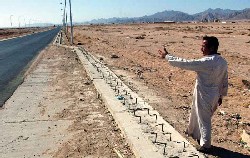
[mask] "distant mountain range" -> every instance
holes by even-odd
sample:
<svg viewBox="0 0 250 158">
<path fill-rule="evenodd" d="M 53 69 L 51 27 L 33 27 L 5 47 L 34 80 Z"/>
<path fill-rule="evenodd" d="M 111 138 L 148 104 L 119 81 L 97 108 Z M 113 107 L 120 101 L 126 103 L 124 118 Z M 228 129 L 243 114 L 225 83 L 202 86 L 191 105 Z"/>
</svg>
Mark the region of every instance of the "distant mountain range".
<svg viewBox="0 0 250 158">
<path fill-rule="evenodd" d="M 170 10 L 171 11 L 165 11 L 156 13 L 152 15 L 130 18 L 119 18 L 113 17 L 115 18 L 102 19 L 98 19 L 92 20 L 85 23 L 94 24 L 98 24 L 102 23 L 106 24 L 111 23 L 139 23 L 143 22 L 145 23 L 171 21 L 178 22 L 193 21 L 197 21 L 210 22 L 214 21 L 235 20 L 249 20 L 250 18 L 250 8 L 247 8 L 243 10 L 238 10 L 222 9 L 218 8 L 216 9 L 209 9 L 205 11 L 191 15 L 188 14 L 183 12 Z"/>
</svg>

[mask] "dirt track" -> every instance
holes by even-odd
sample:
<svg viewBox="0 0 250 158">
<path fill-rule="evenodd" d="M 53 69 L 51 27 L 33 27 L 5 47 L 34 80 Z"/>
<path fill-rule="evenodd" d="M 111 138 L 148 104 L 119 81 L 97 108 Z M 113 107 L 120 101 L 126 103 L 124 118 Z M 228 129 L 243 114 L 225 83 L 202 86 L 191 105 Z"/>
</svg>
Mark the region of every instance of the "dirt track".
<svg viewBox="0 0 250 158">
<path fill-rule="evenodd" d="M 147 100 L 156 109 L 160 112 L 163 117 L 175 127 L 178 131 L 184 135 L 184 131 L 187 126 L 194 82 L 195 78 L 195 73 L 172 67 L 164 60 L 159 59 L 157 51 L 164 45 L 175 55 L 187 58 L 198 58 L 202 55 L 200 51 L 201 45 L 201 40 L 203 35 L 212 35 L 218 37 L 220 42 L 219 52 L 225 57 L 228 62 L 229 68 L 229 91 L 228 96 L 224 98 L 223 104 L 217 111 L 213 119 L 212 144 L 218 148 L 222 148 L 229 153 L 231 151 L 240 153 L 249 154 L 249 149 L 245 148 L 240 136 L 243 129 L 250 131 L 250 89 L 249 85 L 250 79 L 250 55 L 249 51 L 250 47 L 250 37 L 249 23 L 230 23 L 226 24 L 216 23 L 210 24 L 143 24 L 121 25 L 103 25 L 79 26 L 75 28 L 75 44 L 82 46 L 108 64 L 113 71 L 124 80 L 136 91 Z M 115 54 L 118 58 L 113 58 Z M 170 104 L 165 104 L 170 101 Z"/>
</svg>

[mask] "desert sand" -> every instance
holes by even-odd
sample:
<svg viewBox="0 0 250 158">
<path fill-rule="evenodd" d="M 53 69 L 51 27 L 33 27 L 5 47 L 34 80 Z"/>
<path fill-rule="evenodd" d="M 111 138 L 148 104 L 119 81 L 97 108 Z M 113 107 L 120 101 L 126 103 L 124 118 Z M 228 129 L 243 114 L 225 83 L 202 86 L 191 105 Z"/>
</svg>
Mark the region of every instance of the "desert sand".
<svg viewBox="0 0 250 158">
<path fill-rule="evenodd" d="M 142 97 L 154 108 L 160 113 L 163 118 L 185 137 L 192 142 L 195 143 L 192 139 L 186 136 L 184 132 L 188 124 L 188 120 L 191 107 L 192 94 L 196 73 L 184 70 L 170 66 L 164 59 L 159 59 L 158 50 L 165 46 L 167 47 L 169 52 L 178 56 L 190 59 L 203 56 L 200 50 L 202 35 L 217 36 L 220 42 L 219 52 L 228 62 L 229 70 L 229 87 L 228 96 L 223 99 L 223 104 L 218 108 L 213 117 L 212 136 L 212 144 L 214 147 L 214 152 L 206 156 L 211 157 L 217 157 L 250 155 L 249 147 L 241 140 L 241 135 L 244 130 L 250 132 L 250 52 L 250 31 L 249 22 L 224 23 L 217 23 L 156 24 L 99 25 L 77 26 L 74 27 L 74 44 L 84 48 L 89 52 L 99 58 L 129 86 Z M 67 54 L 69 50 L 53 47 L 46 50 L 47 51 L 40 60 L 50 65 L 51 72 L 57 72 L 52 74 L 57 75 L 48 85 L 53 89 L 54 97 L 49 97 L 45 96 L 48 102 L 62 98 L 73 98 L 74 104 L 66 104 L 65 110 L 60 111 L 54 115 L 50 116 L 56 119 L 74 120 L 72 125 L 68 130 L 69 133 L 76 133 L 73 138 L 69 139 L 67 143 L 61 144 L 57 150 L 44 153 L 56 157 L 78 157 L 81 155 L 98 157 L 103 156 L 102 153 L 95 153 L 96 149 L 101 147 L 105 151 L 106 157 L 117 157 L 115 150 L 120 152 L 126 157 L 134 157 L 126 142 L 115 125 L 114 121 L 103 104 L 98 102 L 93 95 L 87 97 L 79 87 L 86 88 L 94 95 L 95 91 L 92 84 L 79 64 L 78 58 L 72 54 Z M 40 115 L 47 117 L 51 110 L 49 102 L 41 107 Z M 99 115 L 93 115 L 95 121 L 90 125 L 81 121 L 89 117 L 94 112 L 100 112 L 103 117 L 99 117 Z M 86 108 L 78 105 L 87 105 L 89 101 L 84 98 L 91 97 L 94 101 L 95 108 Z M 96 127 L 96 122 L 103 122 L 103 127 Z M 70 45 L 65 40 L 63 44 Z M 94 139 L 88 139 L 89 134 Z M 57 63 L 50 63 L 50 61 L 57 61 Z M 96 132 L 90 132 L 95 128 Z M 102 142 L 100 145 L 96 142 Z"/>
<path fill-rule="evenodd" d="M 191 106 L 192 94 L 196 73 L 184 70 L 170 66 L 165 60 L 159 58 L 158 50 L 166 46 L 169 52 L 175 55 L 189 59 L 202 57 L 201 46 L 202 36 L 206 35 L 211 36 L 217 36 L 220 42 L 219 53 L 228 61 L 229 83 L 229 87 L 228 96 L 223 99 L 223 104 L 218 108 L 213 117 L 212 134 L 212 143 L 214 147 L 221 151 L 236 152 L 250 155 L 249 150 L 241 140 L 241 135 L 243 130 L 250 131 L 250 66 L 250 31 L 249 22 L 238 22 L 234 23 L 211 23 L 161 24 L 152 24 L 100 25 L 78 26 L 74 27 L 74 44 L 83 47 L 104 62 L 135 91 L 145 98 L 153 107 L 159 111 L 162 116 L 184 136 L 184 132 L 188 124 L 189 113 Z M 191 138 L 187 138 L 191 141 Z"/>
<path fill-rule="evenodd" d="M 0 27 L 0 40 L 6 39 L 8 38 L 12 38 L 20 36 L 22 36 L 33 33 L 46 30 L 49 29 L 53 28 L 51 27 L 31 27 L 29 28 L 3 28 L 1 29 Z"/>
</svg>

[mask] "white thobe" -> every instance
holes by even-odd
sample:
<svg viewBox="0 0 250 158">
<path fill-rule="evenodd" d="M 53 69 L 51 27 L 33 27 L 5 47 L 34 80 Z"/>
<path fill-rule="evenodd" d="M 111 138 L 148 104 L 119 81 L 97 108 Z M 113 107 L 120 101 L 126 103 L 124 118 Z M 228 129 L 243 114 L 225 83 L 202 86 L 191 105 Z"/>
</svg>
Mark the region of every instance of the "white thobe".
<svg viewBox="0 0 250 158">
<path fill-rule="evenodd" d="M 228 82 L 227 63 L 221 56 L 217 54 L 207 55 L 200 59 L 194 60 L 188 60 L 170 55 L 166 55 L 165 59 L 166 58 L 172 66 L 175 66 L 184 69 L 194 71 L 197 73 L 196 83 L 194 88 L 193 99 L 190 118 L 189 121 L 189 125 L 187 129 L 188 134 L 195 139 L 200 140 L 200 145 L 207 148 L 211 147 L 211 118 L 213 114 L 217 108 L 219 98 L 227 95 L 228 86 Z"/>
</svg>

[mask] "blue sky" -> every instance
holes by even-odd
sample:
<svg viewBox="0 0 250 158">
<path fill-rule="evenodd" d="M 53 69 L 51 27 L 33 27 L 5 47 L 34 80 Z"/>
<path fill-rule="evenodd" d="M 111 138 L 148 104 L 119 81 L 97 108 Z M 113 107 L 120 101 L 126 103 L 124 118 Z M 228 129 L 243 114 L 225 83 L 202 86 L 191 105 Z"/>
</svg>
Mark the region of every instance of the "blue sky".
<svg viewBox="0 0 250 158">
<path fill-rule="evenodd" d="M 76 22 L 82 22 L 100 18 L 121 17 L 137 17 L 146 15 L 150 15 L 160 11 L 169 10 L 181 11 L 186 13 L 191 14 L 197 13 L 205 10 L 209 8 L 215 9 L 216 8 L 239 10 L 247 8 L 250 8 L 250 0 L 71 0 L 72 6 L 73 20 Z M 59 4 L 62 2 L 64 5 L 64 0 L 0 0 L 0 27 L 10 27 L 12 21 L 12 26 L 15 27 L 27 25 L 34 23 L 61 23 L 63 11 L 62 12 L 63 5 Z"/>
</svg>

